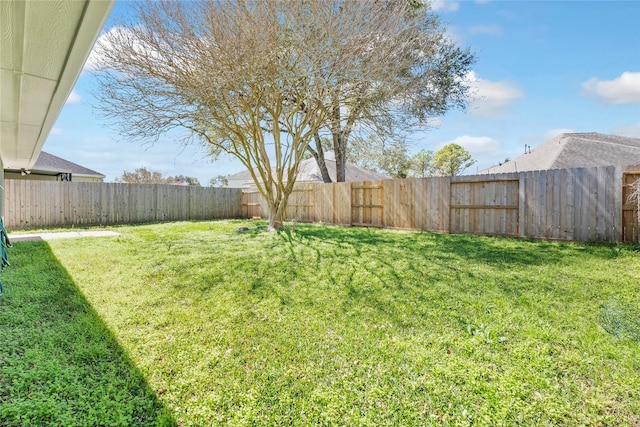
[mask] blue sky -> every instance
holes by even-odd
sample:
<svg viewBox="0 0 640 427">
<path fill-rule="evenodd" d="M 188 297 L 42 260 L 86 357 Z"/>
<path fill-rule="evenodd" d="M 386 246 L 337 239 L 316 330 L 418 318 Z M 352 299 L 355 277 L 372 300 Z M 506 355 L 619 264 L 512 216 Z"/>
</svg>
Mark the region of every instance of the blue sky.
<svg viewBox="0 0 640 427">
<path fill-rule="evenodd" d="M 640 138 L 640 1 L 436 1 L 432 2 L 433 8 L 447 25 L 449 36 L 460 45 L 476 52 L 477 60 L 469 77 L 474 95 L 466 112 L 451 111 L 437 121 L 437 128 L 414 134 L 410 140 L 410 151 L 415 152 L 423 148 L 434 150 L 454 141 L 468 149 L 477 162 L 467 173 L 491 166 L 508 158 L 512 159 L 523 153 L 525 144 L 535 147 L 562 132 L 596 132 Z M 232 158 L 222 157 L 214 162 L 208 160 L 201 146 L 182 146 L 180 140 L 167 137 L 153 145 L 127 142 L 104 125 L 104 121 L 92 111 L 90 105 L 93 83 L 91 74 L 85 71 L 80 76 L 43 149 L 48 152 L 105 174 L 109 183 L 123 173 L 142 166 L 171 175 L 196 176 L 204 186 L 215 176 L 231 174 L 242 170 L 242 165 Z M 112 17 L 126 12 L 127 2 L 119 0 L 114 8 Z M 113 19 L 108 20 L 105 31 L 112 26 Z"/>
</svg>

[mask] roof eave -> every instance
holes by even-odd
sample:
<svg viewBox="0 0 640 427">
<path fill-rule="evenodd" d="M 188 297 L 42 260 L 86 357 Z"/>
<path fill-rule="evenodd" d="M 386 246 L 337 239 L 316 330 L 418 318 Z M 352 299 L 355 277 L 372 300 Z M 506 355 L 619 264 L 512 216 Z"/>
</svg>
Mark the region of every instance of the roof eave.
<svg viewBox="0 0 640 427">
<path fill-rule="evenodd" d="M 64 64 L 59 74 L 53 91 L 41 94 L 41 99 L 48 100 L 46 111 L 41 118 L 39 131 L 36 127 L 35 137 L 28 137 L 20 133 L 19 129 L 21 125 L 20 121 L 15 121 L 10 132 L 5 137 L 0 148 L 0 155 L 5 168 L 18 169 L 31 169 L 37 161 L 41 150 L 81 72 L 95 42 L 103 27 L 116 0 L 85 0 L 82 12 L 72 33 L 72 41 L 67 49 L 62 51 Z M 60 0 L 61 3 L 68 2 L 75 2 L 75 0 Z M 13 70 L 11 74 L 21 73 L 21 70 Z M 20 95 L 20 102 L 24 102 Z"/>
<path fill-rule="evenodd" d="M 44 144 L 76 82 L 83 69 L 94 44 L 103 28 L 111 10 L 116 0 L 87 0 L 82 19 L 75 35 L 74 42 L 68 54 L 67 61 L 55 92 L 53 96 L 49 110 L 43 124 L 40 134 L 26 168 L 32 167 L 37 160 Z"/>
</svg>

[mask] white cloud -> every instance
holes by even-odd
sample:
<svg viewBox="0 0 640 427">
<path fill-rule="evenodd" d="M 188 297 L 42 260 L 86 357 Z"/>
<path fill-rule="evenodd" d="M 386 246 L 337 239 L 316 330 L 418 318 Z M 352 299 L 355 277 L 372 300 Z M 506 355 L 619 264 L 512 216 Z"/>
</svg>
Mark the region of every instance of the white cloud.
<svg viewBox="0 0 640 427">
<path fill-rule="evenodd" d="M 124 34 L 125 30 L 121 27 L 112 27 L 106 32 L 100 35 L 95 43 L 91 52 L 90 53 L 84 66 L 84 70 L 93 71 L 100 70 L 101 57 L 99 52 L 100 50 L 100 46 L 105 46 L 103 47 L 108 48 L 112 45 L 108 41 L 109 37 L 111 37 L 115 34 L 116 35 Z"/>
<path fill-rule="evenodd" d="M 618 126 L 612 129 L 613 133 L 617 135 L 625 136 L 635 138 L 640 138 L 640 123 L 636 123 L 634 124 L 630 124 Z"/>
<path fill-rule="evenodd" d="M 519 142 L 529 147 L 535 147 L 548 141 L 564 133 L 575 133 L 579 131 L 569 128 L 553 128 L 555 129 L 550 129 L 543 133 L 527 134 L 520 136 L 518 139 Z"/>
<path fill-rule="evenodd" d="M 572 129 L 566 128 L 558 128 L 556 129 L 552 129 L 548 131 L 544 134 L 544 138 L 543 142 L 545 142 L 555 137 L 565 133 L 575 133 L 576 131 Z"/>
<path fill-rule="evenodd" d="M 592 97 L 598 98 L 605 103 L 610 104 L 619 104 L 640 103 L 640 72 L 623 72 L 621 76 L 612 80 L 601 80 L 597 78 L 592 78 L 588 81 L 583 83 L 583 96 Z"/>
<path fill-rule="evenodd" d="M 471 99 L 469 113 L 474 116 L 489 118 L 494 117 L 502 116 L 510 113 L 512 104 L 517 100 L 524 97 L 524 93 L 514 84 L 506 81 L 496 82 L 492 82 L 478 77 L 472 70 L 467 76 L 467 80 L 470 88 Z"/>
<path fill-rule="evenodd" d="M 457 1 L 443 0 L 433 0 L 431 3 L 431 7 L 433 11 L 442 11 L 453 12 L 459 10 L 459 4 Z"/>
<path fill-rule="evenodd" d="M 50 135 L 55 136 L 61 136 L 64 134 L 64 130 L 61 128 L 57 127 L 53 127 L 50 132 Z"/>
<path fill-rule="evenodd" d="M 453 140 L 444 142 L 438 145 L 438 149 L 452 143 L 458 144 L 467 150 L 472 154 L 486 153 L 493 152 L 500 150 L 500 143 L 492 138 L 486 136 L 476 137 L 465 135 L 463 136 L 457 137 Z"/>
<path fill-rule="evenodd" d="M 98 150 L 94 151 L 78 150 L 77 155 L 83 159 L 96 162 L 114 160 L 120 160 L 120 154 L 112 151 L 100 151 Z"/>
<path fill-rule="evenodd" d="M 73 104 L 80 103 L 82 98 L 81 97 L 75 90 L 72 90 L 72 91 L 69 95 L 65 103 L 66 104 Z"/>
<path fill-rule="evenodd" d="M 94 71 L 98 70 L 98 61 L 99 61 L 97 52 L 96 51 L 95 44 L 87 59 L 84 65 L 83 70 L 84 71 Z"/>
<path fill-rule="evenodd" d="M 504 32 L 502 27 L 498 25 L 485 25 L 483 26 L 476 26 L 470 27 L 468 31 L 472 34 L 490 35 L 497 36 L 502 36 Z"/>
<path fill-rule="evenodd" d="M 155 52 L 150 48 L 145 46 L 141 41 L 134 39 L 135 35 L 133 31 L 130 28 L 114 26 L 104 33 L 100 35 L 88 57 L 83 70 L 94 71 L 98 71 L 105 67 L 103 63 L 103 59 L 101 51 L 102 49 L 109 50 L 113 48 L 113 44 L 111 40 L 117 40 L 124 41 L 127 45 L 132 46 L 135 52 L 141 52 L 150 53 L 154 56 Z"/>
</svg>

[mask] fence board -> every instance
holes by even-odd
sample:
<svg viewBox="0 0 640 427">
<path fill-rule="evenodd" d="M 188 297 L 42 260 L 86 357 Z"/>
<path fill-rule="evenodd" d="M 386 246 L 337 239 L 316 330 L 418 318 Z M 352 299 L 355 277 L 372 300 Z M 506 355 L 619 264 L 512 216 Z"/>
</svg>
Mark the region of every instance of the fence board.
<svg viewBox="0 0 640 427">
<path fill-rule="evenodd" d="M 522 175 L 519 180 L 518 191 L 517 195 L 518 199 L 518 213 L 517 218 L 518 236 L 522 237 L 526 237 L 526 228 L 528 207 L 526 194 L 526 189 L 527 175 L 523 174 Z"/>
<path fill-rule="evenodd" d="M 397 190 L 395 189 L 398 185 L 395 180 L 386 180 L 382 182 L 384 197 L 383 201 L 384 207 L 383 215 L 384 219 L 383 224 L 384 227 L 395 227 L 396 210 L 396 206 L 394 203 L 394 198 L 393 196 Z"/>
<path fill-rule="evenodd" d="M 581 221 L 582 214 L 582 206 L 583 208 L 582 199 L 583 192 L 582 185 L 582 181 L 578 172 L 582 169 L 574 169 L 574 173 L 572 175 L 573 180 L 574 198 L 574 215 L 573 219 L 574 237 L 578 240 L 583 240 L 583 233 Z"/>
<path fill-rule="evenodd" d="M 351 183 L 347 182 L 343 182 L 341 183 L 336 183 L 332 184 L 334 187 L 334 223 L 341 225 L 351 225 Z"/>
<path fill-rule="evenodd" d="M 440 197 L 443 203 L 442 209 L 443 209 L 442 216 L 443 214 L 442 231 L 444 232 L 451 233 L 450 222 L 451 211 L 450 206 L 451 178 L 449 177 L 445 178 L 437 178 L 441 180 L 440 185 Z"/>
<path fill-rule="evenodd" d="M 423 223 L 421 229 L 422 230 L 443 231 L 438 229 L 444 227 L 443 220 L 441 213 L 444 208 L 444 200 L 441 199 L 440 186 L 441 188 L 441 180 L 435 178 L 431 179 L 423 178 L 422 181 L 425 189 L 424 208 L 423 207 L 424 214 Z"/>
<path fill-rule="evenodd" d="M 601 241 L 606 240 L 605 235 L 606 219 L 607 215 L 605 206 L 606 194 L 606 168 L 598 168 L 596 172 L 596 191 L 595 198 L 596 196 L 595 205 L 595 240 Z"/>
<path fill-rule="evenodd" d="M 561 189 L 562 174 L 557 170 L 551 170 L 546 173 L 547 177 L 546 190 L 546 204 L 547 206 L 545 224 L 546 229 L 546 233 L 545 237 L 549 239 L 560 239 L 560 231 L 561 211 L 559 208 L 559 204 Z"/>
<path fill-rule="evenodd" d="M 532 235 L 544 237 L 544 231 L 541 225 L 544 213 L 544 207 L 543 190 L 546 185 L 546 181 L 541 183 L 541 171 L 534 171 L 531 182 L 533 187 L 532 200 Z"/>
<path fill-rule="evenodd" d="M 312 187 L 308 184 L 300 184 L 296 185 L 289 198 L 286 218 L 292 220 L 307 222 L 313 221 L 315 217 L 313 208 L 315 204 L 315 193 Z"/>
<path fill-rule="evenodd" d="M 417 179 L 413 180 L 413 184 L 412 191 L 413 189 L 412 197 L 415 207 L 413 211 L 413 216 L 412 220 L 414 229 L 423 230 L 425 229 L 425 219 L 426 213 L 428 209 L 426 201 L 427 194 L 426 193 L 426 188 L 425 183 L 427 182 L 423 179 Z"/>
<path fill-rule="evenodd" d="M 534 226 L 533 222 L 534 214 L 534 209 L 535 205 L 534 200 L 535 193 L 534 178 L 534 173 L 523 174 L 523 178 L 522 178 L 525 182 L 525 192 L 524 196 L 525 204 L 525 212 L 526 220 L 524 226 L 524 236 L 529 237 L 534 236 Z"/>
<path fill-rule="evenodd" d="M 559 221 L 558 226 L 558 236 L 555 238 L 561 239 L 565 239 L 568 234 L 569 217 L 572 215 L 571 208 L 573 204 L 572 195 L 570 192 L 570 187 L 569 183 L 571 178 L 569 174 L 563 173 L 560 178 L 558 195 L 558 199 L 556 205 L 558 208 Z"/>
<path fill-rule="evenodd" d="M 331 224 L 334 223 L 333 212 L 334 197 L 333 196 L 333 185 L 316 185 L 316 201 L 321 205 L 315 210 L 318 214 L 317 220 L 323 223 L 327 223 Z"/>
<path fill-rule="evenodd" d="M 552 209 L 553 204 L 554 170 L 541 172 L 541 176 L 545 180 L 544 187 L 541 189 L 544 206 L 543 210 L 544 214 L 543 219 L 544 222 L 540 224 L 544 231 L 544 237 L 548 239 L 552 238 L 553 230 L 553 213 L 556 209 Z"/>
<path fill-rule="evenodd" d="M 413 193 L 412 184 L 413 180 L 407 179 L 400 179 L 395 181 L 398 183 L 397 189 L 397 193 L 395 193 L 394 201 L 396 205 L 395 209 L 397 217 L 395 223 L 395 228 L 409 229 L 414 228 L 413 219 L 414 202 L 412 197 Z"/>
<path fill-rule="evenodd" d="M 597 216 L 598 212 L 597 207 L 598 190 L 597 179 L 597 170 L 587 169 L 585 180 L 588 176 L 588 184 L 586 181 L 584 188 L 587 192 L 589 202 L 586 208 L 587 215 L 585 217 L 586 220 L 585 227 L 588 228 L 588 241 L 595 241 L 597 237 L 596 229 L 597 223 Z"/>
</svg>

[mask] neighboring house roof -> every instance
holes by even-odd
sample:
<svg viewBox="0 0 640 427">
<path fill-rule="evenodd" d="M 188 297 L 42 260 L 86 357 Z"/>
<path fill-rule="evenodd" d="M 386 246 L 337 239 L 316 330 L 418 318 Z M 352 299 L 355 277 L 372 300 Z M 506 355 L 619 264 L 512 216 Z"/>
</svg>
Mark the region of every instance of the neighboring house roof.
<svg viewBox="0 0 640 427">
<path fill-rule="evenodd" d="M 640 164 L 640 139 L 621 136 L 596 133 L 564 133 L 535 148 L 531 151 L 501 165 L 488 168 L 479 172 L 480 174 L 517 172 L 524 171 L 603 166 Z"/>
<path fill-rule="evenodd" d="M 387 176 L 379 173 L 369 171 L 347 162 L 345 169 L 345 180 L 352 182 L 374 180 L 380 180 L 391 179 Z M 300 163 L 296 182 L 323 182 L 322 175 L 319 167 L 314 157 Z M 325 153 L 325 163 L 331 179 L 335 182 L 336 178 L 336 162 L 332 151 Z M 227 180 L 238 181 L 246 181 L 251 185 L 252 179 L 250 171 L 246 170 L 229 176 L 228 175 Z"/>
<path fill-rule="evenodd" d="M 347 162 L 345 166 L 345 181 L 352 182 L 375 180 L 385 180 L 391 178 L 383 174 L 366 170 L 351 163 Z M 297 179 L 297 182 L 323 182 L 322 175 L 319 167 L 315 158 L 312 158 L 301 162 Z M 336 165 L 335 156 L 333 151 L 325 152 L 325 162 L 327 169 L 332 181 L 336 182 Z"/>
<path fill-rule="evenodd" d="M 41 151 L 39 156 L 34 165 L 30 170 L 33 173 L 49 175 L 64 173 L 71 173 L 73 175 L 92 177 L 104 179 L 105 175 L 90 169 L 69 161 L 48 153 Z"/>
</svg>

